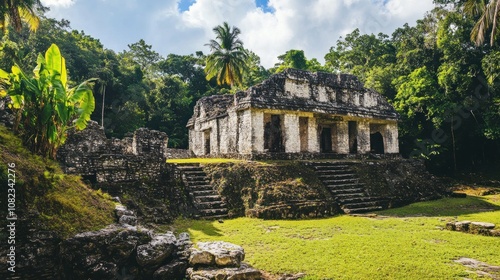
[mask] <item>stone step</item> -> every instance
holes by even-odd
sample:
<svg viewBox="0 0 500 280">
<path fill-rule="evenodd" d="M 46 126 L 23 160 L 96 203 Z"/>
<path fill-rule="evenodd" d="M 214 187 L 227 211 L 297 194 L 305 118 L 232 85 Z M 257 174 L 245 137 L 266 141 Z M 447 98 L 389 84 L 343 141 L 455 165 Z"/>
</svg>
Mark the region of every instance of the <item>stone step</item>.
<svg viewBox="0 0 500 280">
<path fill-rule="evenodd" d="M 210 202 L 221 201 L 221 199 L 220 195 L 208 195 L 204 196 L 197 196 L 195 197 L 196 203 Z"/>
<path fill-rule="evenodd" d="M 187 180 L 186 182 L 191 188 L 191 186 L 202 185 L 208 185 L 210 182 L 207 180 Z"/>
<path fill-rule="evenodd" d="M 350 167 L 347 165 L 313 165 L 312 167 L 317 171 L 331 170 L 336 171 L 346 170 L 350 170 Z"/>
<path fill-rule="evenodd" d="M 183 173 L 187 176 L 191 177 L 192 176 L 206 176 L 206 173 L 202 170 L 197 170 L 195 171 L 184 171 Z"/>
<path fill-rule="evenodd" d="M 192 196 L 197 197 L 203 196 L 207 196 L 218 195 L 216 191 L 212 189 L 212 190 L 195 191 L 193 191 L 191 192 Z"/>
<path fill-rule="evenodd" d="M 354 172 L 352 170 L 348 169 L 325 169 L 323 170 L 315 170 L 315 173 L 319 175 L 319 176 L 326 175 L 346 174 L 354 174 Z"/>
<path fill-rule="evenodd" d="M 196 203 L 196 206 L 198 210 L 207 210 L 224 208 L 228 205 L 227 204 L 220 200 L 218 201 L 204 202 L 200 202 Z"/>
<path fill-rule="evenodd" d="M 324 181 L 326 180 L 333 179 L 337 180 L 340 179 L 354 179 L 358 177 L 355 174 L 351 173 L 346 173 L 344 174 L 324 174 L 318 175 L 319 178 Z"/>
<path fill-rule="evenodd" d="M 343 193 L 335 194 L 334 196 L 339 199 L 344 199 L 353 198 L 364 197 L 366 196 L 365 193 L 358 192 L 360 193 Z"/>
<path fill-rule="evenodd" d="M 354 197 L 338 198 L 337 196 L 337 200 L 342 204 L 345 205 L 355 203 L 368 202 L 372 202 L 376 201 L 377 202 L 381 202 L 380 198 L 376 197 L 362 196 L 358 196 L 360 197 Z"/>
<path fill-rule="evenodd" d="M 198 181 L 207 181 L 208 179 L 206 175 L 204 174 L 202 175 L 190 176 L 186 176 L 186 178 L 189 182 Z"/>
<path fill-rule="evenodd" d="M 199 171 L 203 171 L 202 167 L 196 166 L 177 166 L 177 168 L 183 172 Z"/>
<path fill-rule="evenodd" d="M 369 207 L 361 208 L 348 209 L 346 208 L 342 210 L 347 214 L 360 213 L 362 213 L 366 212 L 382 210 L 382 206 L 373 206 Z"/>
<path fill-rule="evenodd" d="M 364 197 L 364 190 L 363 188 L 359 188 L 341 189 L 337 189 L 329 188 L 329 191 L 335 196 L 338 194 L 350 194 L 359 193 L 363 195 Z"/>
<path fill-rule="evenodd" d="M 341 207 L 341 208 L 352 209 L 365 208 L 375 206 L 380 206 L 378 201 L 367 201 L 363 202 L 347 203 L 343 203 Z"/>
<path fill-rule="evenodd" d="M 327 188 L 332 189 L 345 189 L 356 188 L 360 188 L 364 187 L 364 184 L 360 183 L 349 183 L 347 184 L 330 184 L 326 185 Z"/>
<path fill-rule="evenodd" d="M 200 216 L 204 217 L 208 216 L 221 215 L 227 215 L 228 210 L 226 209 L 228 208 L 216 208 L 214 209 L 201 209 L 199 210 Z"/>
<path fill-rule="evenodd" d="M 350 184 L 357 184 L 359 179 L 355 178 L 350 178 L 352 179 L 344 179 L 326 180 L 322 180 L 322 182 L 326 185 L 333 185 Z"/>
<path fill-rule="evenodd" d="M 199 191 L 210 190 L 214 190 L 212 186 L 211 185 L 207 185 L 205 184 L 203 185 L 193 185 L 189 186 L 189 189 L 192 191 Z"/>
</svg>

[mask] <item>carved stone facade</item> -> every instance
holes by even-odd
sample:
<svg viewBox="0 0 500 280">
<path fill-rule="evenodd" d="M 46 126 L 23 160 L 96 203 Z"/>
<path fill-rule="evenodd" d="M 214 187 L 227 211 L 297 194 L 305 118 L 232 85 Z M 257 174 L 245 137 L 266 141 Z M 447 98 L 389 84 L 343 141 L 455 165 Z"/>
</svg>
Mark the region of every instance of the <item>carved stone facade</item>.
<svg viewBox="0 0 500 280">
<path fill-rule="evenodd" d="M 189 133 L 189 148 L 197 156 L 254 156 L 270 154 L 281 154 L 298 155 L 305 154 L 316 155 L 325 154 L 330 155 L 365 154 L 369 153 L 382 154 L 399 154 L 397 113 L 384 97 L 372 90 L 364 88 L 362 84 L 355 76 L 343 74 L 315 73 L 293 69 L 289 69 L 284 72 L 274 75 L 267 80 L 243 92 L 239 92 L 234 95 L 218 95 L 201 98 L 196 104 L 193 116 L 188 123 Z"/>
</svg>

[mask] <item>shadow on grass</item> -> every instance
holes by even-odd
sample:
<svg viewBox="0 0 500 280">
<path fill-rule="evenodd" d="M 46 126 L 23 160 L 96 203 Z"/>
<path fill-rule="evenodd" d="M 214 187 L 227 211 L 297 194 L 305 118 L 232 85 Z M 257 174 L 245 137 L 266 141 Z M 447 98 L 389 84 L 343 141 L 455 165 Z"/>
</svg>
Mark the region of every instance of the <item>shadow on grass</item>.
<svg viewBox="0 0 500 280">
<path fill-rule="evenodd" d="M 222 236 L 221 231 L 213 224 L 217 222 L 202 220 L 196 220 L 182 219 L 175 221 L 174 226 L 177 232 L 189 232 L 192 236 L 194 231 L 199 231 L 206 235 L 211 236 Z"/>
<path fill-rule="evenodd" d="M 399 208 L 390 209 L 377 212 L 377 214 L 382 215 L 401 217 L 402 216 L 456 216 L 493 211 L 500 211 L 500 206 L 493 203 L 482 197 L 469 196 L 465 198 L 445 198 L 432 201 L 418 202 Z"/>
</svg>

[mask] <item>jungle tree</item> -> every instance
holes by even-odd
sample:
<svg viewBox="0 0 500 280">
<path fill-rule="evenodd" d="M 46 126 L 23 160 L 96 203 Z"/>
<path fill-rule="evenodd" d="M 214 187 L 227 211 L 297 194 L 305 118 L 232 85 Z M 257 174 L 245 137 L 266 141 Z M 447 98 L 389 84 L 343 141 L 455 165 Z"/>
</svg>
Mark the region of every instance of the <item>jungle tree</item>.
<svg viewBox="0 0 500 280">
<path fill-rule="evenodd" d="M 241 32 L 239 28 L 235 27 L 231 28 L 227 22 L 224 22 L 222 26 L 217 26 L 212 29 L 216 35 L 216 40 L 213 39 L 207 44 L 210 48 L 211 54 L 207 56 L 205 71 L 207 75 L 206 78 L 209 80 L 216 76 L 217 84 L 221 85 L 225 84 L 232 87 L 235 85 L 241 85 L 243 73 L 246 72 L 246 64 L 247 54 L 243 46 L 243 42 L 238 37 Z"/>
</svg>

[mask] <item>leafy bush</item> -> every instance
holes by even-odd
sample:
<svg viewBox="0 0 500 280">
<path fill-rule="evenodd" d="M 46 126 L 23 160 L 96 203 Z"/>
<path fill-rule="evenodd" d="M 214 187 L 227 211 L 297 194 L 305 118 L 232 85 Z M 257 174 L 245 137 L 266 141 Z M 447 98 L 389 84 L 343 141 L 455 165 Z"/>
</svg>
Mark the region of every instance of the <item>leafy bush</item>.
<svg viewBox="0 0 500 280">
<path fill-rule="evenodd" d="M 37 66 L 33 69 L 34 76 L 30 77 L 24 73 L 19 66 L 14 65 L 10 73 L 0 69 L 0 78 L 2 85 L 0 92 L 0 97 L 9 94 L 11 101 L 10 107 L 16 112 L 15 130 L 21 132 L 24 144 L 28 146 L 35 153 L 54 158 L 58 147 L 66 141 L 66 131 L 73 126 L 80 130 L 85 128 L 95 107 L 95 103 L 92 91 L 88 84 L 94 80 L 88 80 L 73 88 L 69 88 L 65 60 L 57 46 L 53 43 L 46 52 L 44 56 L 40 54 L 37 60 Z"/>
</svg>

